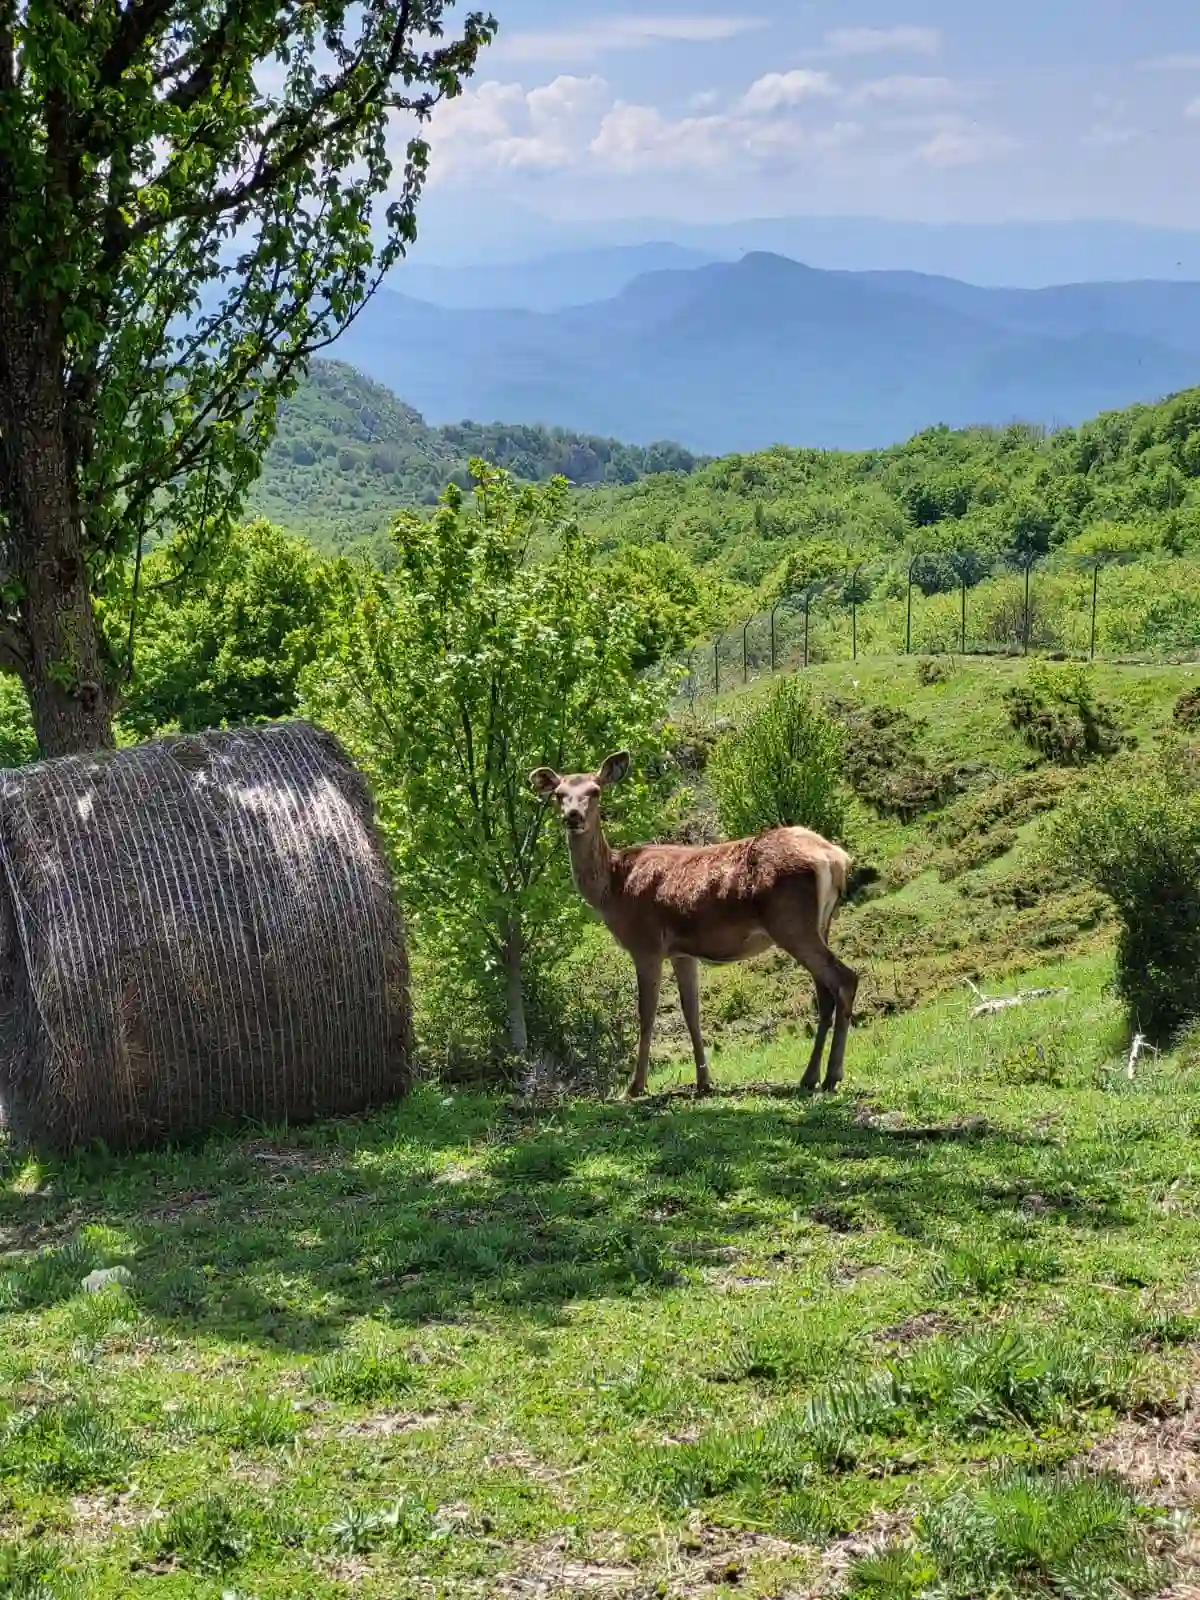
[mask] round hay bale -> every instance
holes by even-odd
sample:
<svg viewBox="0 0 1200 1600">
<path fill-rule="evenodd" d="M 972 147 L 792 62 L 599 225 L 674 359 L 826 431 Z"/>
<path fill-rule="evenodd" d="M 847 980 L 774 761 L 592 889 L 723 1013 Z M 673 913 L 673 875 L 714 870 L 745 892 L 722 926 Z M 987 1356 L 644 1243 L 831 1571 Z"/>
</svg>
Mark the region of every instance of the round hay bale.
<svg viewBox="0 0 1200 1600">
<path fill-rule="evenodd" d="M 404 929 L 365 781 L 332 736 L 298 720 L 259 728 L 166 738 L 127 750 L 59 759 L 0 774 L 0 1100 L 7 1125 L 23 1141 L 60 1154 L 94 1141 L 123 1150 L 241 1119 L 276 1124 L 356 1111 L 394 1099 L 411 1085 L 412 1036 Z"/>
</svg>

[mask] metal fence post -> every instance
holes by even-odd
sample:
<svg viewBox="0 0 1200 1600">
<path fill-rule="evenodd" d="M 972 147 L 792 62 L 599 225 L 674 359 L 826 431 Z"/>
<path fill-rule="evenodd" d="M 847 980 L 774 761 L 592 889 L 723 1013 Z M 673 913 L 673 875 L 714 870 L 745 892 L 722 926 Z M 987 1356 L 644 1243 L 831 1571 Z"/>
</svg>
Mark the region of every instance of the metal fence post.
<svg viewBox="0 0 1200 1600">
<path fill-rule="evenodd" d="M 908 570 L 907 605 L 906 640 L 905 655 L 911 654 L 912 591 L 915 571 L 917 564 L 923 557 L 923 553 L 916 553 L 910 562 Z"/>
<path fill-rule="evenodd" d="M 1093 585 L 1091 613 L 1089 659 L 1094 661 L 1095 657 L 1097 622 L 1098 594 L 1098 586 L 1101 561 L 1097 560 L 1093 573 Z"/>
<path fill-rule="evenodd" d="M 781 596 L 773 605 L 770 615 L 770 668 L 773 675 L 776 670 L 777 661 L 776 648 L 776 614 L 780 606 L 785 602 Z"/>
<path fill-rule="evenodd" d="M 961 597 L 961 621 L 960 644 L 960 655 L 966 655 L 967 609 L 967 587 L 965 573 L 960 573 Z"/>
<path fill-rule="evenodd" d="M 748 644 L 747 642 L 748 630 L 755 617 L 751 616 L 746 622 L 743 628 L 743 680 L 744 686 L 748 681 Z"/>
<path fill-rule="evenodd" d="M 804 635 L 803 668 L 807 670 L 809 663 L 809 633 L 811 598 L 811 591 L 806 590 L 804 597 Z"/>
<path fill-rule="evenodd" d="M 724 636 L 724 630 L 715 637 L 713 650 L 714 658 L 714 698 L 719 697 L 719 654 L 720 646 Z"/>
<path fill-rule="evenodd" d="M 1023 655 L 1028 655 L 1030 639 L 1030 579 L 1033 562 L 1037 557 L 1027 557 L 1025 564 L 1024 626 Z"/>
<path fill-rule="evenodd" d="M 855 568 L 851 583 L 852 635 L 852 659 L 857 662 L 857 612 L 859 579 L 862 568 L 862 562 Z"/>
</svg>

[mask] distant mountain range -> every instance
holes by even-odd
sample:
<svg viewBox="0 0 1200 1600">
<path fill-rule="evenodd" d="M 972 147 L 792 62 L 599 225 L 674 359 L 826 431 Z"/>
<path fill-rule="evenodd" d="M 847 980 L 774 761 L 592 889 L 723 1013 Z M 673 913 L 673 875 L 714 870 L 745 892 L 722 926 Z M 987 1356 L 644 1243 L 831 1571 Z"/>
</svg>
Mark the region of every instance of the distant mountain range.
<svg viewBox="0 0 1200 1600">
<path fill-rule="evenodd" d="M 509 192 L 473 190 L 468 201 L 452 189 L 438 186 L 423 195 L 411 265 L 437 269 L 518 264 L 531 259 L 635 248 L 661 249 L 664 244 L 729 261 L 751 251 L 776 253 L 823 269 L 857 271 L 899 269 L 950 277 L 985 286 L 1039 287 L 1084 281 L 1177 280 L 1200 279 L 1200 226 L 1171 228 L 1100 219 L 1058 221 L 928 222 L 866 216 L 778 216 L 714 222 L 683 222 L 667 217 L 611 219 L 589 222 L 556 220 L 515 202 Z M 403 280 L 406 264 L 391 287 L 423 298 L 425 294 Z"/>
<path fill-rule="evenodd" d="M 776 254 L 750 253 L 738 260 L 643 273 L 608 298 L 547 310 L 445 307 L 383 290 L 339 342 L 335 353 L 407 399 L 436 424 L 470 417 L 559 426 L 640 444 L 673 438 L 695 452 L 719 454 L 777 443 L 855 449 L 884 447 L 926 427 L 1023 420 L 1057 426 L 1188 387 L 1200 378 L 1200 282 L 1142 282 L 1074 285 L 1040 290 L 993 289 L 907 272 L 820 271 Z M 558 270 L 543 266 L 540 295 Z M 592 274 L 616 270 L 611 254 Z"/>
<path fill-rule="evenodd" d="M 406 263 L 393 274 L 389 284 L 393 290 L 444 308 L 483 309 L 497 308 L 555 311 L 617 296 L 635 278 L 657 271 L 694 269 L 723 258 L 717 253 L 690 249 L 666 242 L 557 252 L 525 261 L 434 267 Z"/>
</svg>

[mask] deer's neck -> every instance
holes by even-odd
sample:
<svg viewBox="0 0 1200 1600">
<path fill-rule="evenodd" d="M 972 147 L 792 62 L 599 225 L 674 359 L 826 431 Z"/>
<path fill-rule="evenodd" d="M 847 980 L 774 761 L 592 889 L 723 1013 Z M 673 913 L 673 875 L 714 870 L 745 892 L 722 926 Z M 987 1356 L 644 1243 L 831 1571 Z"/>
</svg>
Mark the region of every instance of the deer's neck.
<svg viewBox="0 0 1200 1600">
<path fill-rule="evenodd" d="M 613 854 L 605 839 L 601 828 L 598 826 L 583 833 L 568 834 L 568 839 L 573 879 L 578 890 L 588 903 L 598 910 L 603 911 L 611 893 Z"/>
</svg>

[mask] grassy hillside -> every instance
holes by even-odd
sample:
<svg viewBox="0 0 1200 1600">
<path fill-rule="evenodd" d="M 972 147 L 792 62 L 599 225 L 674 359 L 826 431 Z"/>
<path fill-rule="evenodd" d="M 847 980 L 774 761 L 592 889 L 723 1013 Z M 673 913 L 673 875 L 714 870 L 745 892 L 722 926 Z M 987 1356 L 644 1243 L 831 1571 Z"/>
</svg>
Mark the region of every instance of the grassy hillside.
<svg viewBox="0 0 1200 1600">
<path fill-rule="evenodd" d="M 1001 551 L 1014 545 L 1070 552 L 1093 545 L 1121 550 L 1182 549 L 1200 540 L 1200 390 L 1191 390 L 1159 405 L 1131 408 L 1055 434 L 1016 425 L 1004 429 L 932 430 L 890 450 L 854 453 L 786 449 L 723 458 L 685 478 L 667 477 L 589 492 L 583 501 L 585 521 L 606 547 L 665 540 L 706 570 L 745 586 L 748 597 L 781 572 L 790 557 L 819 541 L 836 559 L 852 562 L 922 549 Z M 929 563 L 927 582 L 954 585 L 954 572 Z"/>
<path fill-rule="evenodd" d="M 1194 1040 L 1125 1074 L 1126 1028 L 1107 990 L 1112 932 L 1103 903 L 1038 865 L 1038 830 L 1081 773 L 1037 758 L 1008 725 L 1002 698 L 1022 664 L 973 660 L 940 671 L 898 661 L 814 668 L 810 681 L 852 720 L 861 792 L 851 844 L 882 878 L 835 926 L 834 944 L 864 975 L 844 1094 L 812 1101 L 795 1090 L 808 1053 L 809 980 L 775 957 L 705 975 L 705 1006 L 720 1094 L 695 1103 L 674 995 L 666 992 L 650 1103 L 473 1094 L 429 1084 L 391 1112 L 305 1130 L 263 1132 L 125 1160 L 99 1155 L 53 1166 L 11 1161 L 0 1185 L 0 1301 L 9 1335 L 0 1358 L 0 1593 L 41 1597 L 390 1596 L 828 1596 L 1162 1596 L 1198 1579 L 1194 1416 L 1183 1404 L 1200 1371 L 1200 1189 L 1193 1152 L 1200 1111 Z M 1197 668 L 1099 667 L 1097 689 L 1144 747 L 1160 737 Z M 967 976 L 991 994 L 1034 984 L 1065 993 L 972 1021 Z M 582 962 L 616 961 L 613 1009 L 633 1019 L 633 973 L 603 937 Z M 680 829 L 702 837 L 708 806 L 702 770 L 681 803 Z M 129 1279 L 89 1296 L 83 1275 L 113 1265 Z M 887 782 L 888 816 L 868 804 L 870 772 Z M 741 693 L 706 709 L 710 720 L 740 713 Z"/>
<path fill-rule="evenodd" d="M 689 472 L 695 461 L 689 453 L 669 444 L 644 449 L 555 429 L 469 423 L 435 428 L 388 390 L 342 362 L 314 362 L 310 377 L 281 409 L 278 430 L 251 498 L 251 511 L 306 536 L 327 550 L 379 534 L 398 507 L 433 503 L 449 481 L 466 481 L 467 462 L 480 455 L 527 481 L 542 481 L 560 472 L 577 484 L 628 483 L 647 473 L 668 469 Z"/>
</svg>

